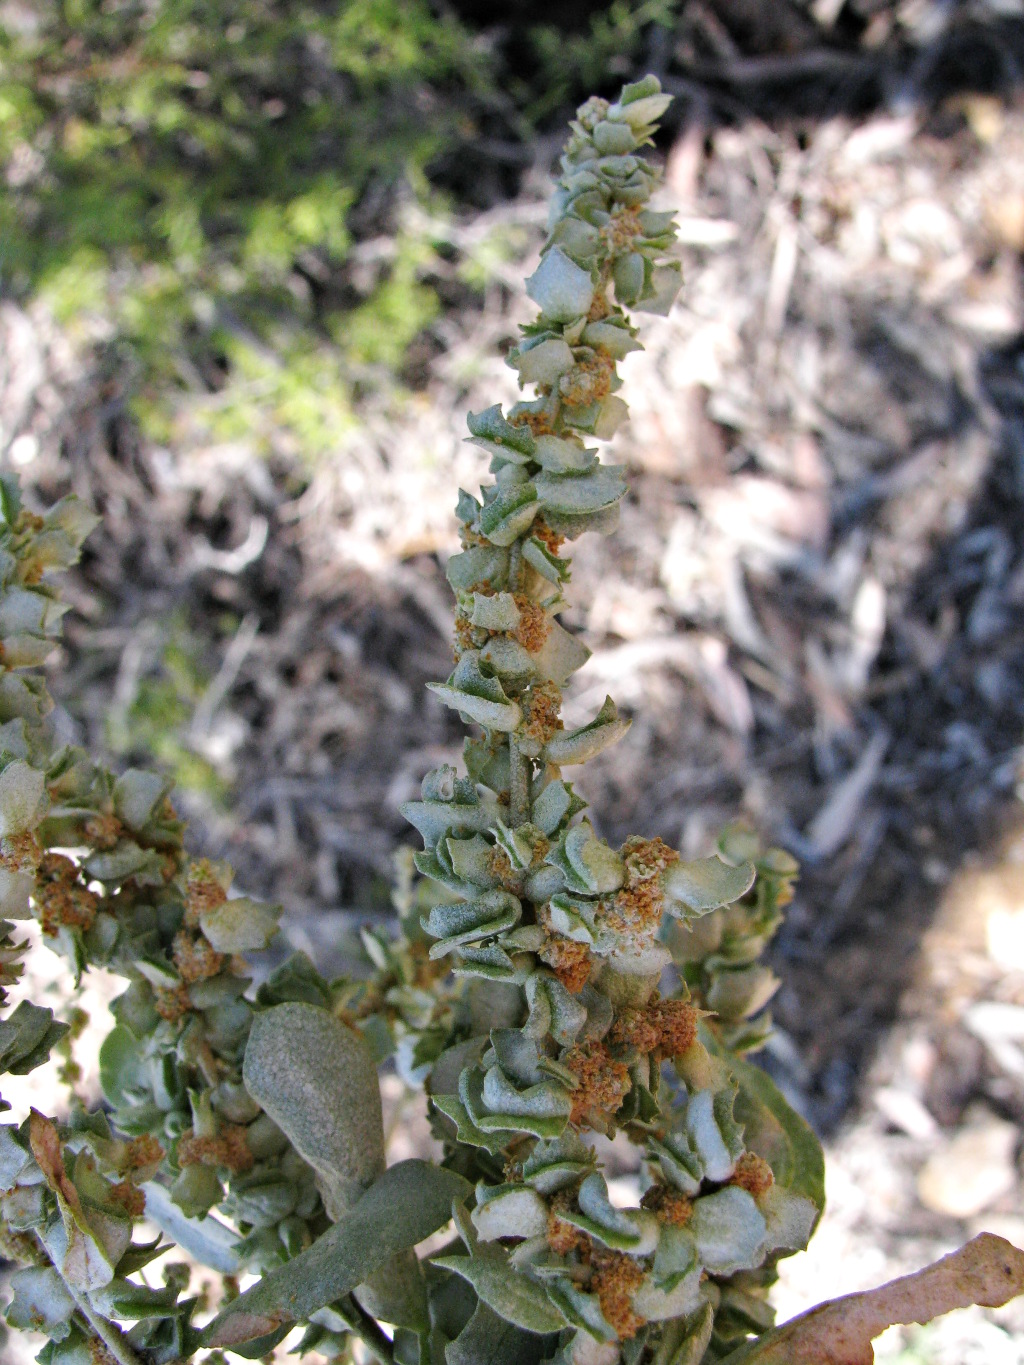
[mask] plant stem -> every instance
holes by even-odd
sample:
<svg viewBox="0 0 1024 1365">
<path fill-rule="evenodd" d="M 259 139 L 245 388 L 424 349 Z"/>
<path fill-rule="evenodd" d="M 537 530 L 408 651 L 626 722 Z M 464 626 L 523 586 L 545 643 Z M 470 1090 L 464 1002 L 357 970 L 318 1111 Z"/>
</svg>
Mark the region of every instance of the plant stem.
<svg viewBox="0 0 1024 1365">
<path fill-rule="evenodd" d="M 62 1276 L 65 1286 L 94 1333 L 101 1341 L 119 1365 L 142 1365 L 141 1359 L 135 1352 L 124 1333 L 114 1324 L 105 1319 L 90 1306 L 86 1298 Z"/>
<path fill-rule="evenodd" d="M 522 574 L 522 539 L 517 539 L 510 547 L 508 576 L 509 590 L 514 593 L 520 589 Z"/>
<path fill-rule="evenodd" d="M 510 824 L 514 828 L 526 823 L 530 812 L 529 795 L 530 776 L 528 759 L 521 751 L 516 736 L 513 732 L 509 737 L 510 779 Z"/>
<path fill-rule="evenodd" d="M 368 1348 L 380 1365 L 395 1365 L 393 1344 L 370 1315 L 365 1312 L 354 1299 L 349 1298 L 344 1314 L 350 1329 L 363 1343 Z"/>
</svg>

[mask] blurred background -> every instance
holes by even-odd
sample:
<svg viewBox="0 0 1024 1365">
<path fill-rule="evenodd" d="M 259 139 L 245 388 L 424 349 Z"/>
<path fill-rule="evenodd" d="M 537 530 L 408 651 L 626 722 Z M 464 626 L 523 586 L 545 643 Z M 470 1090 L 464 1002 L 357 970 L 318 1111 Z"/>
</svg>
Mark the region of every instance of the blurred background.
<svg viewBox="0 0 1024 1365">
<path fill-rule="evenodd" d="M 645 352 L 625 365 L 632 421 L 616 443 L 632 484 L 617 537 L 578 543 L 571 621 L 595 651 L 568 704 L 580 719 L 611 692 L 635 721 L 627 740 L 587 768 L 582 785 L 604 835 L 658 834 L 691 854 L 707 852 L 720 826 L 741 816 L 802 859 L 801 891 L 773 951 L 779 1032 L 764 1062 L 829 1143 L 831 1209 L 812 1256 L 794 1259 L 778 1294 L 783 1313 L 917 1266 L 985 1227 L 1024 1245 L 1018 1141 L 1024 1110 L 1024 87 L 1024 5 L 1014 0 L 650 0 L 643 4 L 458 0 L 6 0 L 0 3 L 0 453 L 37 501 L 74 490 L 104 517 L 71 584 L 66 648 L 53 669 L 62 733 L 123 766 L 157 764 L 174 775 L 194 850 L 231 860 L 243 889 L 285 904 L 290 942 L 339 970 L 353 925 L 388 914 L 395 848 L 412 840 L 396 810 L 429 768 L 459 755 L 460 728 L 423 687 L 450 672 L 450 595 L 444 579 L 456 485 L 474 487 L 484 469 L 464 437 L 464 412 L 516 396 L 502 356 L 531 312 L 521 284 L 537 259 L 552 168 L 574 105 L 652 70 L 677 97 L 656 148 L 667 172 L 662 204 L 679 210 L 685 285 L 671 318 L 644 323 Z M 1024 1361 L 1024 1313 L 1015 1308 L 887 1334 L 879 1358 L 904 1365 L 1010 1365 Z M 48 989 L 58 973 L 41 957 L 31 988 Z"/>
</svg>

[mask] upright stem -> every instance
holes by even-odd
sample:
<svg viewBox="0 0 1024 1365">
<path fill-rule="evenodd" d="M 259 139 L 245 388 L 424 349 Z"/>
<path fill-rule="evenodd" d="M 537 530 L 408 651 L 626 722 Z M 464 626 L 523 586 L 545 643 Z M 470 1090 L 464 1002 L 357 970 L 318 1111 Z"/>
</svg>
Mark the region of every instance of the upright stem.
<svg viewBox="0 0 1024 1365">
<path fill-rule="evenodd" d="M 514 593 L 520 589 L 522 584 L 522 540 L 515 540 L 510 547 L 509 565 L 508 574 L 509 590 Z"/>
<path fill-rule="evenodd" d="M 512 732 L 509 736 L 510 780 L 510 823 L 513 828 L 520 826 L 528 821 L 530 813 L 530 761 L 522 752 L 516 735 Z"/>
</svg>

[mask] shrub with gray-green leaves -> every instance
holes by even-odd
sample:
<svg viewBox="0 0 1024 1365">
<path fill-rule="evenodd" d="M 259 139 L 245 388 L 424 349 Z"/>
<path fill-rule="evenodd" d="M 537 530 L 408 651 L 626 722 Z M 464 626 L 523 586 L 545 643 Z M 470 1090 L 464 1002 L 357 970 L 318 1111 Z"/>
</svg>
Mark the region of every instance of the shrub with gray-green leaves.
<svg viewBox="0 0 1024 1365">
<path fill-rule="evenodd" d="M 0 1125 L 0 1250 L 15 1262 L 7 1324 L 45 1334 L 44 1365 L 170 1365 L 208 1347 L 263 1358 L 279 1343 L 338 1361 L 436 1365 L 682 1365 L 856 1358 L 806 1353 L 795 1325 L 774 1331 L 767 1296 L 780 1258 L 805 1247 L 823 1207 L 822 1153 L 815 1136 L 748 1056 L 767 1040 L 775 979 L 760 960 L 790 897 L 797 866 L 741 829 L 727 830 L 713 856 L 687 861 L 658 838 L 632 837 L 616 850 L 596 833 L 567 774 L 628 732 L 610 697 L 586 724 L 565 729 L 561 694 L 589 651 L 558 620 L 571 570 L 564 546 L 587 531 L 613 531 L 626 482 L 591 442 L 608 440 L 626 416 L 617 364 L 640 346 L 631 311 L 667 312 L 679 285 L 671 214 L 648 208 L 657 173 L 641 154 L 669 100 L 651 76 L 609 101 L 589 99 L 572 124 L 540 263 L 526 287 L 540 311 L 509 358 L 528 397 L 469 416 L 470 439 L 490 458 L 490 481 L 457 501 L 463 548 L 447 564 L 456 603 L 454 671 L 432 690 L 467 723 L 463 770 L 441 766 L 403 810 L 424 844 L 397 889 L 398 932 L 365 931 L 369 974 L 329 981 L 297 954 L 255 987 L 247 963 L 276 933 L 277 911 L 231 893 L 231 869 L 187 855 L 166 780 L 144 771 L 114 775 L 79 749 L 54 743 L 42 666 L 60 635 L 55 573 L 73 563 L 94 520 L 69 498 L 40 517 L 23 508 L 13 480 L 0 481 L 0 996 L 18 975 L 18 921 L 32 917 L 75 977 L 98 965 L 126 980 L 99 1058 L 105 1109 Z M 387 1163 L 377 1068 L 390 1057 L 407 1083 L 424 1089 L 443 1160 Z M 26 1000 L 0 1020 L 2 1070 L 22 1074 L 42 1062 L 66 1030 L 48 1010 Z M 609 1193 L 605 1140 L 619 1135 L 633 1152 L 638 1199 L 625 1207 Z M 188 1295 L 189 1268 L 166 1258 L 175 1248 L 223 1278 L 219 1303 Z M 1004 1298 L 1024 1285 L 1004 1243 L 983 1247 Z M 424 1257 L 413 1249 L 452 1223 Z"/>
</svg>

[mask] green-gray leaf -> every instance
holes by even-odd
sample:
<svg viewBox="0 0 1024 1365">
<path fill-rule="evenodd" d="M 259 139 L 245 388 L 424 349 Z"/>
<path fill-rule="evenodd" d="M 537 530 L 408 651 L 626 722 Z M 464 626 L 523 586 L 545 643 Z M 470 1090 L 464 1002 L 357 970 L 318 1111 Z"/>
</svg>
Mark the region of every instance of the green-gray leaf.
<svg viewBox="0 0 1024 1365">
<path fill-rule="evenodd" d="M 384 1140 L 379 1083 L 371 1055 L 363 1036 L 317 1006 L 292 1001 L 256 1015 L 245 1051 L 243 1078 L 248 1091 L 315 1170 L 328 1215 L 336 1221 L 384 1169 Z"/>
<path fill-rule="evenodd" d="M 544 1351 L 544 1343 L 536 1334 L 529 1333 L 503 1320 L 482 1301 L 477 1306 L 470 1321 L 457 1338 L 446 1347 L 445 1354 L 446 1365 L 536 1365 Z"/>
<path fill-rule="evenodd" d="M 309 1315 L 347 1294 L 395 1256 L 425 1239 L 450 1219 L 453 1199 L 463 1200 L 471 1190 L 468 1182 L 455 1173 L 415 1158 L 389 1168 L 336 1223 L 307 1250 L 269 1273 L 221 1312 L 207 1328 L 201 1342 L 206 1347 L 232 1347 L 273 1331 L 284 1322 L 308 1319 Z"/>
<path fill-rule="evenodd" d="M 526 282 L 527 293 L 550 320 L 557 322 L 568 322 L 587 313 L 593 300 L 593 285 L 590 273 L 574 263 L 558 246 L 554 246 L 545 253 L 538 268 Z"/>
<path fill-rule="evenodd" d="M 681 918 L 704 914 L 735 901 L 747 892 L 753 884 L 756 874 L 753 864 L 745 863 L 733 867 L 713 855 L 707 858 L 672 864 L 663 875 L 662 884 L 671 911 Z"/>
<path fill-rule="evenodd" d="M 745 1145 L 768 1161 L 779 1184 L 810 1199 L 820 1212 L 825 1205 L 824 1158 L 820 1142 L 808 1124 L 789 1104 L 768 1075 L 760 1067 L 729 1055 L 728 1064 L 740 1086 L 735 1108 L 735 1117 L 743 1125 Z M 700 1036 L 707 1041 L 709 1033 L 702 1027 Z"/>
<path fill-rule="evenodd" d="M 480 1299 L 504 1320 L 529 1332 L 543 1335 L 561 1330 L 566 1323 L 541 1286 L 511 1268 L 503 1254 L 496 1252 L 483 1252 L 474 1256 L 452 1256 L 435 1258 L 433 1263 L 453 1271 L 471 1283 Z"/>
</svg>

